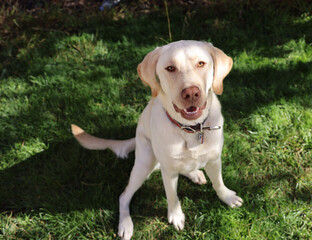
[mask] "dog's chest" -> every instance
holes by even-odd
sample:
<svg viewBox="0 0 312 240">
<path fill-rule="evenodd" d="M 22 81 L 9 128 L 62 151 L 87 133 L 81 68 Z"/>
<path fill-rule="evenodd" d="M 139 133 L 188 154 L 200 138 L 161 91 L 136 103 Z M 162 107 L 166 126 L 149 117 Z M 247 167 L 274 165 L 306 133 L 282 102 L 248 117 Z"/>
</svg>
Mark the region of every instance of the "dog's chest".
<svg viewBox="0 0 312 240">
<path fill-rule="evenodd" d="M 206 140 L 203 144 L 199 142 L 196 135 L 187 136 L 187 139 L 181 138 L 180 140 L 166 146 L 163 153 L 167 155 L 162 157 L 162 159 L 166 159 L 166 164 L 168 164 L 170 168 L 175 170 L 181 173 L 188 173 L 197 169 L 203 168 L 209 160 L 217 158 L 220 153 L 220 148 L 217 147 L 217 145 L 211 143 L 210 139 L 206 135 Z"/>
<path fill-rule="evenodd" d="M 216 159 L 221 154 L 222 148 L 222 130 L 208 132 L 207 130 L 204 134 L 203 144 L 199 141 L 197 133 L 187 133 L 175 126 L 171 126 L 170 128 L 162 129 L 153 129 L 152 139 L 153 151 L 156 158 L 161 164 L 164 167 L 183 174 L 205 167 L 208 161 Z"/>
<path fill-rule="evenodd" d="M 170 158 L 174 166 L 182 173 L 184 172 L 188 172 L 192 171 L 196 169 L 203 168 L 206 164 L 209 159 L 209 148 L 207 148 L 206 144 L 203 144 L 195 142 L 186 142 L 185 140 L 182 147 L 178 147 L 175 149 L 180 149 L 180 151 L 172 151 L 169 157 Z M 196 137 L 198 136 L 193 136 Z"/>
</svg>

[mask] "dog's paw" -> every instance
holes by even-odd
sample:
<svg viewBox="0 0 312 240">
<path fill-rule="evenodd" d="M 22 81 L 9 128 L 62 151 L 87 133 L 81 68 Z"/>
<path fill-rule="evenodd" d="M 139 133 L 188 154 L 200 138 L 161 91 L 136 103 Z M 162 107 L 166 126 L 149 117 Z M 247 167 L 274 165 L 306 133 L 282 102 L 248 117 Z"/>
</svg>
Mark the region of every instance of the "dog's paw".
<svg viewBox="0 0 312 240">
<path fill-rule="evenodd" d="M 179 231 L 184 229 L 185 217 L 184 212 L 183 214 L 182 210 L 178 210 L 176 211 L 168 212 L 168 220 L 170 224 L 173 224 L 174 228 Z"/>
<path fill-rule="evenodd" d="M 242 206 L 243 202 L 242 198 L 241 198 L 235 194 L 237 193 L 225 187 L 221 190 L 218 190 L 217 193 L 218 197 L 225 203 L 232 208 L 234 208 Z"/>
<path fill-rule="evenodd" d="M 119 237 L 123 240 L 130 240 L 133 234 L 133 223 L 130 216 L 128 216 L 121 219 L 119 220 L 118 233 Z"/>
<path fill-rule="evenodd" d="M 208 183 L 207 182 L 205 176 L 203 172 L 204 171 L 199 170 L 195 170 L 185 175 L 187 177 L 195 183 L 200 185 Z"/>
</svg>

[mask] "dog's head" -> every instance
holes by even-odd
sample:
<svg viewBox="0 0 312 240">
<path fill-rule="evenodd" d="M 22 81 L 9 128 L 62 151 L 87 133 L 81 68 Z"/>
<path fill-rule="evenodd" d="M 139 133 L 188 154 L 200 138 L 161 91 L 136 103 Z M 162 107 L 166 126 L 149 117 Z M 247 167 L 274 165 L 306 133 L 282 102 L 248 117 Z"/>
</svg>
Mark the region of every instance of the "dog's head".
<svg viewBox="0 0 312 240">
<path fill-rule="evenodd" d="M 142 81 L 151 87 L 153 97 L 159 96 L 165 109 L 170 113 L 174 115 L 175 119 L 184 122 L 199 122 L 203 120 L 206 107 L 209 90 L 211 89 L 217 94 L 222 94 L 223 90 L 223 80 L 230 71 L 233 63 L 232 59 L 219 49 L 208 43 L 196 41 L 178 41 L 158 48 L 147 54 L 143 61 L 138 66 L 138 73 Z"/>
</svg>

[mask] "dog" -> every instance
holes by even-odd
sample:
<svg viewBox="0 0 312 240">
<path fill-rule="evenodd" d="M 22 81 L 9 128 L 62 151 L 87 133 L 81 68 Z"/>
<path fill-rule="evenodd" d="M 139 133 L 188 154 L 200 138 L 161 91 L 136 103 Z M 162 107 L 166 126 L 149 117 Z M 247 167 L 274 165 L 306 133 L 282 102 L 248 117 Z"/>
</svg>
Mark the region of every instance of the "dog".
<svg viewBox="0 0 312 240">
<path fill-rule="evenodd" d="M 235 192 L 227 188 L 223 182 L 221 170 L 221 154 L 223 146 L 223 117 L 221 113 L 221 106 L 217 96 L 223 93 L 223 81 L 230 71 L 233 64 L 233 60 L 221 50 L 206 42 L 187 40 L 182 40 L 159 47 L 147 54 L 137 68 L 140 79 L 151 88 L 152 97 L 139 119 L 135 138 L 127 140 L 110 140 L 97 138 L 88 134 L 76 125 L 72 125 L 72 133 L 79 143 L 87 149 L 111 149 L 119 157 L 125 158 L 129 152 L 135 150 L 135 161 L 128 184 L 119 199 L 119 218 L 118 235 L 123 239 L 131 239 L 133 232 L 133 223 L 130 216 L 129 204 L 134 194 L 154 170 L 160 169 L 165 189 L 168 207 L 168 220 L 176 230 L 184 230 L 185 216 L 182 210 L 177 194 L 177 187 L 179 174 L 184 175 L 197 184 L 206 184 L 206 179 L 202 169 L 206 172 L 218 197 L 231 208 L 242 206 L 243 201 Z"/>
</svg>

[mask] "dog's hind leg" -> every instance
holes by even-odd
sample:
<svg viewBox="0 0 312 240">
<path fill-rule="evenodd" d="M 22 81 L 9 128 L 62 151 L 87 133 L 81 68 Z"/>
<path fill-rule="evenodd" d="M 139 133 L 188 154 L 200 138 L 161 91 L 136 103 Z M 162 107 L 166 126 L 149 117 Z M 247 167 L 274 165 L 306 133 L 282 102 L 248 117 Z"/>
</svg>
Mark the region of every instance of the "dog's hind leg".
<svg viewBox="0 0 312 240">
<path fill-rule="evenodd" d="M 199 170 L 195 170 L 189 173 L 185 174 L 182 174 L 187 177 L 193 182 L 200 185 L 208 183 L 207 182 L 205 176 L 203 172 L 204 171 Z"/>
<path fill-rule="evenodd" d="M 135 192 L 139 189 L 146 179 L 152 172 L 157 164 L 157 163 L 153 154 L 151 146 L 148 140 L 140 138 L 139 142 L 136 149 L 136 158 L 135 163 L 130 176 L 129 182 L 126 188 L 119 198 L 120 206 L 120 214 L 119 219 L 118 234 L 122 239 L 126 240 L 131 239 L 133 232 L 133 223 L 130 216 L 130 212 L 129 205 L 132 198 Z"/>
</svg>

